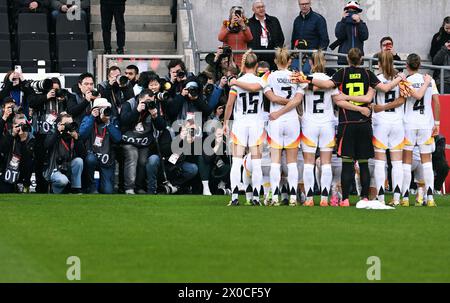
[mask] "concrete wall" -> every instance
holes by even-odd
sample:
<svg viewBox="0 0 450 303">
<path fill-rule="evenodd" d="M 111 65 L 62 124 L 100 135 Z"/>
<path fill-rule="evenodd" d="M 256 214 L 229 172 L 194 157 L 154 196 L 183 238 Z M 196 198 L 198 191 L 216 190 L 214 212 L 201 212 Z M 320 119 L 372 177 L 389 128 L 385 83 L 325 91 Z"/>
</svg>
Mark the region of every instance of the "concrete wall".
<svg viewBox="0 0 450 303">
<path fill-rule="evenodd" d="M 379 51 L 379 41 L 383 36 L 390 35 L 394 40 L 394 46 L 397 51 L 404 54 L 416 52 L 426 59 L 430 48 L 431 38 L 438 30 L 442 24 L 443 19 L 450 14 L 450 1 L 446 0 L 359 0 L 363 10 L 362 17 L 369 27 L 369 39 L 366 43 L 365 48 L 366 55 Z M 223 20 L 228 18 L 229 10 L 234 4 L 243 6 L 247 17 L 252 16 L 252 0 L 191 0 L 193 5 L 195 26 L 199 49 L 204 50 L 214 49 L 221 44 L 216 38 Z M 276 17 L 280 20 L 286 40 L 286 45 L 290 46 L 293 21 L 299 13 L 298 0 L 265 0 L 267 13 Z M 336 24 L 342 15 L 346 0 L 312 0 L 312 9 L 323 15 L 327 21 L 329 37 L 331 42 L 335 41 L 334 29 Z"/>
</svg>

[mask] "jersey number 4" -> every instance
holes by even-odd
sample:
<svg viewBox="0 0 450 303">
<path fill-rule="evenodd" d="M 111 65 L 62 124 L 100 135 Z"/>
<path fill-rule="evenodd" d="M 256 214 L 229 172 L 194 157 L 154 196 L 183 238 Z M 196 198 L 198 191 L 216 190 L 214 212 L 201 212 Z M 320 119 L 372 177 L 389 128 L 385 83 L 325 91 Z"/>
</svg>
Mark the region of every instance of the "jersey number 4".
<svg viewBox="0 0 450 303">
<path fill-rule="evenodd" d="M 259 98 L 254 98 L 259 96 L 259 92 L 255 92 L 251 93 L 242 93 L 238 96 L 242 99 L 243 103 L 243 114 L 257 114 L 258 112 L 258 108 Z M 250 107 L 254 106 L 253 107 L 253 108 Z"/>
<path fill-rule="evenodd" d="M 415 104 L 414 102 L 413 110 L 416 111 L 420 111 L 420 114 L 424 114 L 424 98 L 423 98 L 419 100 L 416 100 Z"/>
</svg>

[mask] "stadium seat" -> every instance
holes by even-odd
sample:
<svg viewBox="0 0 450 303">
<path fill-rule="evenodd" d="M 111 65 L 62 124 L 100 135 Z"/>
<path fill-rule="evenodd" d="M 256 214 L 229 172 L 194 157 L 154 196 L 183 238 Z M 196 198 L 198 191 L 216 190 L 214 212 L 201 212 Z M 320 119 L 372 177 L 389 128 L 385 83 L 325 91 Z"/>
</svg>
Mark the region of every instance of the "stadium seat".
<svg viewBox="0 0 450 303">
<path fill-rule="evenodd" d="M 10 70 L 11 70 L 12 66 L 11 53 L 10 41 L 8 40 L 0 40 L 0 72 L 6 72 Z"/>
<path fill-rule="evenodd" d="M 49 44 L 49 40 L 20 40 L 19 55 L 19 60 L 22 66 L 22 70 L 25 72 L 37 72 L 37 60 L 45 60 L 46 64 L 46 72 L 49 72 L 51 69 L 51 65 Z"/>
<path fill-rule="evenodd" d="M 18 15 L 18 27 L 17 31 L 19 40 L 48 40 L 49 37 L 47 23 L 47 14 L 35 14 L 23 13 Z"/>
<path fill-rule="evenodd" d="M 60 40 L 58 43 L 58 59 L 59 67 L 58 71 L 62 73 L 81 73 L 86 71 L 87 67 L 87 63 L 88 43 L 86 39 L 84 40 Z"/>
<path fill-rule="evenodd" d="M 8 1 L 6 0 L 0 0 L 0 13 L 7 13 L 8 11 Z"/>
<path fill-rule="evenodd" d="M 85 20 L 83 18 L 80 20 L 69 20 L 66 15 L 62 14 L 59 14 L 56 20 L 56 34 L 59 35 L 67 35 L 73 38 L 68 38 L 70 39 L 77 40 L 76 36 L 81 36 L 81 38 L 85 38 L 87 36 Z"/>
<path fill-rule="evenodd" d="M 0 40 L 9 40 L 10 38 L 9 26 L 9 22 L 7 13 L 0 13 Z"/>
</svg>

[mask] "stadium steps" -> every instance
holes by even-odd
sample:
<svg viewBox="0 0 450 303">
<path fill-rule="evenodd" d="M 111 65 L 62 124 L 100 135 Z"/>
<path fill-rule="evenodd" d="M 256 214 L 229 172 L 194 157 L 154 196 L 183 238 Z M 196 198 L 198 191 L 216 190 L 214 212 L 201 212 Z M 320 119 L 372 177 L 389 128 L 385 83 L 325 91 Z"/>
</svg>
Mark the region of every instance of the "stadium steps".
<svg viewBox="0 0 450 303">
<path fill-rule="evenodd" d="M 125 17 L 126 36 L 125 51 L 126 54 L 176 54 L 176 24 L 172 22 L 172 10 L 173 0 L 127 0 L 126 4 Z M 101 27 L 100 4 L 100 0 L 91 0 L 91 31 L 93 32 L 94 54 L 103 53 L 103 43 Z M 115 25 L 113 20 L 112 29 L 112 48 L 114 53 L 116 46 L 116 38 Z"/>
</svg>

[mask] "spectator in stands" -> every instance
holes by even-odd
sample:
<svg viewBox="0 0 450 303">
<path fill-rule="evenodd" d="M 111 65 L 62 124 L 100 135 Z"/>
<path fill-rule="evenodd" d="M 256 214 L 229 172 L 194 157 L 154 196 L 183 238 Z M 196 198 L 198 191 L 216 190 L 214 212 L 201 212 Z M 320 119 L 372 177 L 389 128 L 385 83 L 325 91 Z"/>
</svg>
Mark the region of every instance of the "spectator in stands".
<svg viewBox="0 0 450 303">
<path fill-rule="evenodd" d="M 50 7 L 50 0 L 14 0 L 14 7 L 17 14 L 24 13 L 41 13 L 48 14 L 48 11 Z"/>
<path fill-rule="evenodd" d="M 135 65 L 128 65 L 125 70 L 125 76 L 127 76 L 130 82 L 130 84 L 133 88 L 136 83 L 137 83 L 139 76 L 139 68 Z"/>
<path fill-rule="evenodd" d="M 79 76 L 77 85 L 76 85 L 71 89 L 76 98 L 69 98 L 67 105 L 68 109 L 67 111 L 73 118 L 76 123 L 80 125 L 84 117 L 91 114 L 92 104 L 96 98 L 100 97 L 98 91 L 94 90 L 94 76 L 89 73 L 84 73 Z"/>
<path fill-rule="evenodd" d="M 149 154 L 149 147 L 154 141 L 154 130 L 164 130 L 167 124 L 160 115 L 158 110 L 159 106 L 156 102 L 153 92 L 148 89 L 144 89 L 137 97 L 129 100 L 124 104 L 121 112 L 120 119 L 123 136 L 123 146 L 125 162 L 125 194 L 145 193 L 147 187 L 145 184 L 145 168 Z"/>
<path fill-rule="evenodd" d="M 117 48 L 116 50 L 117 54 L 124 54 L 125 38 L 125 20 L 124 16 L 125 12 L 125 4 L 126 0 L 100 0 L 101 21 L 102 27 L 102 31 L 105 54 L 111 54 L 111 28 L 113 17 L 114 19 L 116 28 Z"/>
<path fill-rule="evenodd" d="M 8 120 L 12 122 L 11 129 L 6 132 L 0 132 L 0 193 L 15 193 L 17 184 L 23 182 L 24 187 L 28 189 L 31 183 L 30 179 L 32 171 L 32 159 L 34 144 L 34 140 L 31 131 L 31 127 L 28 123 L 24 114 L 22 113 L 15 114 L 10 100 L 5 109 L 0 120 L 0 129 L 4 129 Z"/>
<path fill-rule="evenodd" d="M 84 117 L 80 127 L 80 135 L 86 146 L 87 154 L 85 161 L 85 168 L 89 176 L 89 181 L 87 185 L 87 193 L 95 193 L 112 194 L 114 189 L 114 172 L 115 166 L 114 153 L 111 145 L 119 143 L 122 137 L 118 124 L 118 119 L 111 117 L 111 105 L 106 98 L 97 98 L 93 103 L 90 115 Z M 97 169 L 100 173 L 100 183 L 98 191 L 94 180 L 94 174 Z"/>
<path fill-rule="evenodd" d="M 48 159 L 47 152 L 48 148 L 45 147 L 45 141 L 54 131 L 58 115 L 67 110 L 67 98 L 76 98 L 67 91 L 61 89 L 61 84 L 58 78 L 52 78 L 52 89 L 47 92 L 40 94 L 34 94 L 29 97 L 29 103 L 30 107 L 33 111 L 33 124 L 35 137 L 34 162 L 34 166 L 36 178 L 36 193 L 48 193 L 48 184 L 43 175 L 44 164 Z"/>
<path fill-rule="evenodd" d="M 434 57 L 441 48 L 449 41 L 450 41 L 450 16 L 446 16 L 448 17 L 444 18 L 443 23 L 438 33 L 437 33 L 433 36 L 431 44 L 430 55 L 431 59 L 435 58 Z"/>
<path fill-rule="evenodd" d="M 87 15 L 88 10 L 90 7 L 90 0 L 79 0 L 80 7 L 77 6 L 75 1 L 71 0 L 51 0 L 51 13 L 54 25 L 57 18 L 59 14 L 75 14 L 76 11 L 79 10 L 81 19 L 85 20 L 87 26 L 89 21 Z"/>
<path fill-rule="evenodd" d="M 360 14 L 362 11 L 358 2 L 356 1 L 349 1 L 344 8 L 343 18 L 336 24 L 335 31 L 336 38 L 339 39 L 333 43 L 339 45 L 338 52 L 342 54 L 347 54 L 351 48 L 359 48 L 364 56 L 364 43 L 369 37 L 369 32 L 366 24 L 361 18 Z M 347 58 L 344 56 L 338 58 L 338 65 L 347 65 Z"/>
<path fill-rule="evenodd" d="M 319 49 L 326 50 L 329 44 L 329 38 L 327 28 L 327 24 L 325 18 L 321 15 L 317 13 L 312 10 L 311 5 L 312 0 L 300 0 L 298 1 L 300 8 L 300 13 L 294 21 L 291 42 L 291 48 L 295 48 L 295 42 L 298 40 L 305 40 L 307 44 L 307 49 Z"/>
<path fill-rule="evenodd" d="M 121 76 L 121 69 L 117 66 L 110 66 L 107 71 L 108 79 L 102 82 L 98 86 L 98 91 L 102 97 L 107 99 L 112 105 L 113 116 L 117 118 L 120 113 L 121 107 L 123 103 L 130 99 L 134 97 L 133 88 L 132 84 L 129 81 L 127 76 Z"/>
<path fill-rule="evenodd" d="M 77 131 L 77 125 L 74 124 L 71 115 L 64 113 L 57 116 L 57 128 L 53 129 L 53 133 L 46 138 L 44 146 L 49 153 L 48 168 L 45 170 L 48 181 L 52 184 L 52 192 L 56 194 L 64 193 L 70 182 L 71 193 L 82 194 L 82 189 L 81 179 L 83 168 L 83 160 L 87 154 L 83 143 Z"/>
<path fill-rule="evenodd" d="M 29 82 L 25 80 L 22 73 L 17 71 L 10 71 L 6 73 L 3 81 L 3 85 L 0 92 L 0 104 L 4 101 L 6 97 L 10 97 L 14 100 L 17 107 L 21 107 L 28 120 L 30 118 L 28 100 L 29 96 L 35 94 L 34 90 L 30 87 Z"/>
<path fill-rule="evenodd" d="M 450 67 L 450 40 L 448 40 L 434 56 L 433 59 L 432 63 L 435 65 L 444 66 Z M 442 90 L 442 85 L 440 79 L 440 72 L 435 73 L 435 78 L 437 85 L 438 83 L 438 88 L 440 92 L 446 94 L 450 94 L 450 71 L 444 71 L 444 86 Z M 450 23 L 449 26 L 450 28 Z"/>
<path fill-rule="evenodd" d="M 246 50 L 248 47 L 248 43 L 253 40 L 253 36 L 251 31 L 248 25 L 248 20 L 245 16 L 243 7 L 239 6 L 233 6 L 230 10 L 229 19 L 224 21 L 221 28 L 218 36 L 218 40 L 223 42 L 224 47 L 226 45 L 230 46 L 234 50 Z M 234 54 L 234 61 L 239 67 L 240 65 L 243 54 Z"/>
<path fill-rule="evenodd" d="M 275 17 L 266 14 L 266 8 L 263 0 L 254 0 L 252 8 L 254 15 L 249 19 L 249 23 L 248 25 L 252 33 L 253 39 L 248 43 L 248 47 L 254 50 L 273 50 L 277 47 L 283 47 L 285 39 L 279 20 Z M 276 67 L 274 60 L 274 54 L 258 54 L 258 59 L 266 61 L 271 64 L 271 69 L 275 71 Z"/>
</svg>

